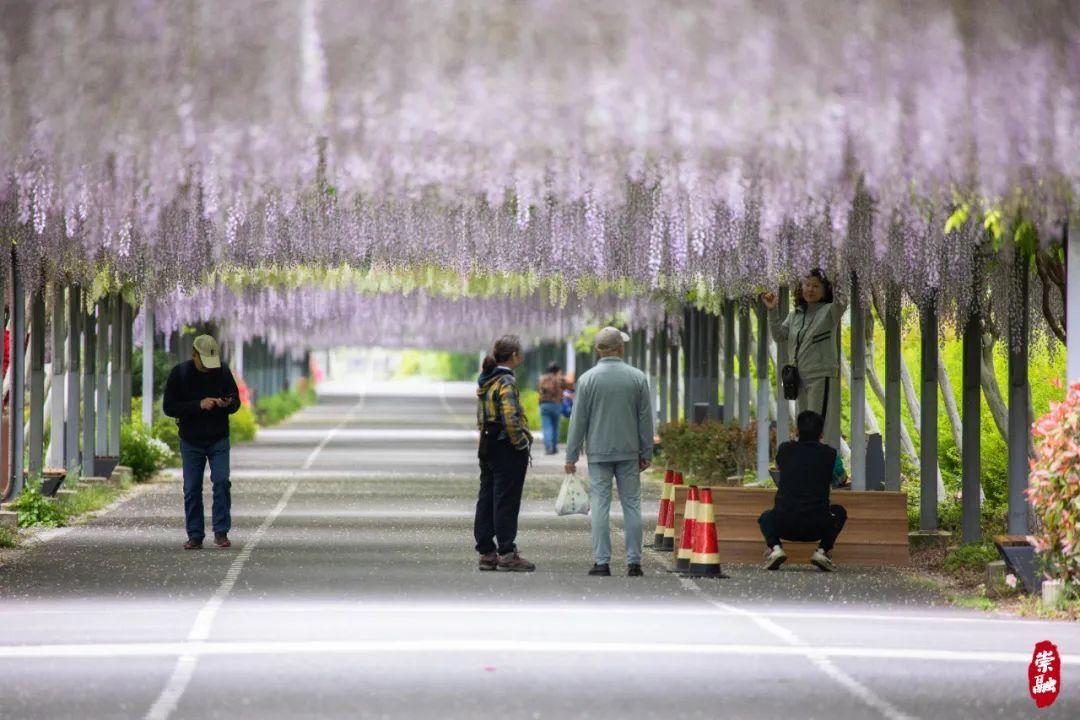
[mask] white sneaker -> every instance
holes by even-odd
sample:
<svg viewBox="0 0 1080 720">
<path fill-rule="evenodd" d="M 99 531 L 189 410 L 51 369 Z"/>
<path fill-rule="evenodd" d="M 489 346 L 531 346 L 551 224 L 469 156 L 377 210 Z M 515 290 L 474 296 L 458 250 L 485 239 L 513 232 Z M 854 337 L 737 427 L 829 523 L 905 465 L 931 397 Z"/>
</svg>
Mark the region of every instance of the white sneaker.
<svg viewBox="0 0 1080 720">
<path fill-rule="evenodd" d="M 818 547 L 811 556 L 810 561 L 811 563 L 824 572 L 830 572 L 834 571 L 838 568 L 834 563 L 822 549 Z"/>
<path fill-rule="evenodd" d="M 787 557 L 786 553 L 780 545 L 778 545 L 773 547 L 771 551 L 767 555 L 764 567 L 768 570 L 777 570 L 786 561 Z"/>
</svg>

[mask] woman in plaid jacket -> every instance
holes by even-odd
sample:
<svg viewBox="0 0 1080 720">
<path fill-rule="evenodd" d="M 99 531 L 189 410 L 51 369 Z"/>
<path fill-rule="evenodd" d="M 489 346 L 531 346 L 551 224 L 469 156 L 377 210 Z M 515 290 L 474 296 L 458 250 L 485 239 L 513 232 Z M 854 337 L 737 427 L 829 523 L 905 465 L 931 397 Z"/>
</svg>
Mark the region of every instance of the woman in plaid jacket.
<svg viewBox="0 0 1080 720">
<path fill-rule="evenodd" d="M 478 381 L 477 395 L 478 399 L 477 420 L 480 436 L 478 455 L 480 470 L 480 485 L 474 524 L 476 550 L 480 554 L 479 569 L 530 572 L 536 566 L 519 555 L 515 544 L 523 485 L 529 464 L 532 439 L 521 403 L 513 371 L 523 360 L 521 344 L 517 336 L 503 336 L 496 341 L 490 354 L 485 357 Z"/>
</svg>

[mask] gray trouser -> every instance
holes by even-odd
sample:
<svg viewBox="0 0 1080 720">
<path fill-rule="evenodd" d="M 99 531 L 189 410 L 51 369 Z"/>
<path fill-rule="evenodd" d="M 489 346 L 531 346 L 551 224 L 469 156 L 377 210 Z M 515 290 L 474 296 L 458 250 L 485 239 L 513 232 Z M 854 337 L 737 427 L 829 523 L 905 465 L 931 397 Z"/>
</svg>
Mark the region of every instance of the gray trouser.
<svg viewBox="0 0 1080 720">
<path fill-rule="evenodd" d="M 640 471 L 638 460 L 603 462 L 589 461 L 592 540 L 594 557 L 596 564 L 608 564 L 612 554 L 609 520 L 610 507 L 612 499 L 612 478 L 616 483 L 623 512 L 623 524 L 627 562 L 631 564 L 640 564 L 642 548 L 642 525 L 640 503 Z"/>
<path fill-rule="evenodd" d="M 840 451 L 840 412 L 841 390 L 839 377 L 826 377 L 800 381 L 799 392 L 796 402 L 796 408 L 799 413 L 809 409 L 825 416 L 825 426 L 823 442 Z"/>
</svg>

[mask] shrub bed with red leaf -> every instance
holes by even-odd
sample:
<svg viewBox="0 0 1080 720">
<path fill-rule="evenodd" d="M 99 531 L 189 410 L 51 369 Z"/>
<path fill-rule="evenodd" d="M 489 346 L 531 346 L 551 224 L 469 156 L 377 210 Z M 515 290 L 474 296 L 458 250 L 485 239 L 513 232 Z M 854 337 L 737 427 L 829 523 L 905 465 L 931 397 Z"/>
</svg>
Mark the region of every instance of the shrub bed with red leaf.
<svg viewBox="0 0 1080 720">
<path fill-rule="evenodd" d="M 1035 423 L 1034 429 L 1036 457 L 1031 463 L 1028 496 L 1041 523 L 1041 527 L 1034 536 L 1036 546 L 1045 558 L 1047 574 L 1070 583 L 1080 583 L 1080 382 L 1071 385 L 1064 403 L 1050 405 L 1052 410 Z"/>
</svg>

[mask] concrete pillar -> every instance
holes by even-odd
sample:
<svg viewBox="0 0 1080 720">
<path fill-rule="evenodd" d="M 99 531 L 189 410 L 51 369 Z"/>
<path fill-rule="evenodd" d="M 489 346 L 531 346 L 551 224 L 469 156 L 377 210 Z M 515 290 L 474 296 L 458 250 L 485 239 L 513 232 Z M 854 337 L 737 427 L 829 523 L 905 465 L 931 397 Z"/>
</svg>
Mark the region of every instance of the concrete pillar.
<svg viewBox="0 0 1080 720">
<path fill-rule="evenodd" d="M 1067 220 L 1064 227 L 1063 243 L 1066 247 L 1066 308 L 1073 308 L 1073 312 L 1067 312 L 1066 322 L 1067 352 L 1067 379 L 1070 384 L 1080 381 L 1080 309 L 1080 274 L 1080 233 L 1071 232 Z"/>
<path fill-rule="evenodd" d="M 901 406 L 902 400 L 901 357 L 901 293 L 897 284 L 889 282 L 886 287 L 885 312 L 884 324 L 885 330 L 885 363 L 886 367 L 885 408 L 885 482 L 887 491 L 899 491 L 901 484 L 901 430 L 902 424 Z"/>
<path fill-rule="evenodd" d="M 777 364 L 774 370 L 776 385 L 777 411 L 777 439 L 778 445 L 788 438 L 791 421 L 789 401 L 784 398 L 781 376 L 781 368 L 789 362 L 787 344 L 786 342 L 777 342 Z M 789 289 L 786 285 L 779 288 L 777 309 L 781 317 L 786 317 L 790 309 Z"/>
<path fill-rule="evenodd" d="M 965 325 L 963 340 L 962 424 L 963 432 L 962 467 L 962 543 L 979 542 L 981 535 L 980 522 L 981 476 L 981 387 L 980 383 L 981 361 L 981 339 L 982 329 L 980 319 L 974 312 Z"/>
<path fill-rule="evenodd" d="M 920 510 L 920 530 L 925 531 L 937 530 L 937 516 L 938 404 L 937 392 L 938 334 L 936 305 L 931 299 L 921 313 L 921 387 L 920 482 L 921 493 Z"/>
<path fill-rule="evenodd" d="M 728 423 L 735 422 L 737 396 L 734 367 L 735 361 L 735 345 L 736 341 L 735 324 L 735 309 L 733 300 L 725 299 L 723 307 L 724 341 L 723 356 L 724 392 L 723 422 Z"/>
<path fill-rule="evenodd" d="M 109 422 L 108 455 L 115 457 L 119 456 L 120 444 L 120 428 L 123 416 L 122 401 L 122 375 L 123 299 L 117 294 L 113 294 L 110 303 L 110 342 L 109 346 L 110 358 L 109 397 Z"/>
<path fill-rule="evenodd" d="M 28 470 L 30 477 L 40 478 L 44 463 L 44 388 L 45 372 L 44 368 L 45 338 L 47 330 L 44 286 L 39 286 L 33 293 L 31 308 L 30 353 L 30 399 L 28 445 Z"/>
<path fill-rule="evenodd" d="M 750 428 L 751 373 L 750 368 L 750 310 L 748 306 L 741 305 L 738 312 L 739 320 L 738 346 L 739 362 L 738 387 L 738 420 L 742 428 Z"/>
<path fill-rule="evenodd" d="M 850 391 L 850 427 L 851 477 L 853 490 L 866 490 L 866 431 L 865 427 L 866 389 L 865 371 L 866 363 L 866 331 L 865 316 L 857 272 L 851 275 L 850 303 L 851 317 L 850 350 L 851 384 Z"/>
<path fill-rule="evenodd" d="M 97 357 L 96 344 L 96 319 L 92 309 L 91 312 L 82 316 L 83 342 L 82 410 L 83 414 L 81 461 L 81 471 L 84 476 L 93 474 L 93 461 L 96 454 L 96 380 L 97 374 L 96 363 Z"/>
<path fill-rule="evenodd" d="M 54 468 L 65 467 L 65 422 L 66 378 L 65 345 L 66 337 L 65 324 L 66 305 L 63 285 L 54 281 L 52 289 L 51 324 L 51 371 L 50 438 L 45 467 Z"/>
<path fill-rule="evenodd" d="M 693 308 L 687 307 L 684 311 L 684 322 L 682 347 L 683 353 L 683 365 L 682 369 L 683 385 L 683 416 L 689 423 L 693 418 L 693 403 L 695 399 L 695 384 L 693 375 L 696 361 L 695 346 L 698 341 L 696 334 L 697 330 L 696 313 Z"/>
<path fill-rule="evenodd" d="M 142 424 L 148 429 L 153 425 L 154 391 L 154 315 L 151 302 L 147 298 L 143 305 L 143 333 L 142 344 L 143 348 L 142 365 Z"/>
<path fill-rule="evenodd" d="M 1028 486 L 1029 467 L 1027 450 L 1030 427 L 1028 412 L 1029 383 L 1028 368 L 1029 326 L 1028 320 L 1029 282 L 1028 256 L 1016 248 L 1013 268 L 1015 292 L 1010 296 L 1010 306 L 1008 372 L 1009 377 L 1008 418 L 1008 512 L 1007 532 L 1014 535 L 1025 535 L 1029 534 L 1028 507 L 1025 492 Z"/>
<path fill-rule="evenodd" d="M 708 405 L 708 417 L 711 421 L 720 419 L 719 393 L 720 385 L 719 375 L 720 371 L 719 349 L 720 341 L 720 320 L 719 316 L 702 310 L 702 315 L 706 330 L 706 342 L 704 343 L 703 372 L 706 378 L 704 385 L 706 394 L 704 400 Z"/>
<path fill-rule="evenodd" d="M 659 419 L 661 424 L 668 423 L 670 415 L 670 402 L 669 398 L 670 388 L 669 368 L 668 364 L 670 351 L 668 344 L 668 329 L 666 323 L 658 333 L 655 351 L 658 363 L 659 409 Z"/>
<path fill-rule="evenodd" d="M 565 372 L 569 374 L 572 373 L 576 376 L 576 354 L 573 341 L 568 340 L 565 344 Z M 237 372 L 243 376 L 243 342 L 238 342 L 238 357 L 240 364 Z M 326 376 L 329 377 L 330 370 L 329 361 L 327 361 L 325 371 Z M 327 351 L 327 358 L 329 358 L 329 351 Z"/>
<path fill-rule="evenodd" d="M 770 446 L 769 441 L 769 395 L 770 389 L 768 368 L 769 362 L 767 313 L 763 302 L 759 298 L 756 303 L 757 324 L 758 328 L 756 365 L 757 387 L 756 417 L 757 431 L 757 477 L 760 482 L 769 479 Z"/>
<path fill-rule="evenodd" d="M 81 360 L 80 345 L 82 296 L 80 286 L 72 284 L 68 289 L 67 317 L 67 384 L 65 458 L 64 466 L 69 473 L 78 471 L 82 463 L 79 447 L 79 434 L 81 387 Z"/>
<path fill-rule="evenodd" d="M 111 305 L 107 296 L 98 301 L 95 338 L 95 456 L 109 456 L 109 396 L 108 373 L 110 340 L 109 335 L 109 328 L 111 313 Z"/>
<path fill-rule="evenodd" d="M 10 433 L 9 444 L 11 461 L 7 495 L 5 499 L 12 498 L 22 491 L 23 483 L 23 464 L 25 441 L 23 422 L 25 395 L 25 358 L 24 340 L 26 333 L 25 291 L 20 274 L 18 254 L 14 245 L 11 250 L 12 256 L 12 300 L 11 367 L 12 376 L 10 395 Z"/>
<path fill-rule="evenodd" d="M 648 378 L 650 390 L 650 395 L 654 412 L 653 420 L 654 424 L 659 420 L 656 410 L 662 408 L 663 402 L 659 395 L 660 386 L 658 370 L 659 366 L 658 359 L 659 335 L 656 331 L 650 331 L 652 335 L 648 338 L 647 349 L 647 356 Z"/>
<path fill-rule="evenodd" d="M 130 421 L 132 405 L 132 380 L 133 338 L 133 308 L 121 298 L 120 302 L 122 314 L 121 377 L 121 402 L 123 422 Z"/>
<path fill-rule="evenodd" d="M 679 418 L 680 396 L 680 388 L 679 384 L 680 374 L 680 346 L 672 341 L 669 345 L 669 422 L 676 422 Z"/>
</svg>

